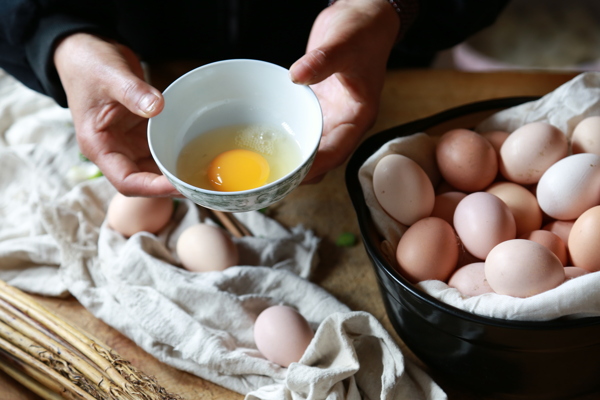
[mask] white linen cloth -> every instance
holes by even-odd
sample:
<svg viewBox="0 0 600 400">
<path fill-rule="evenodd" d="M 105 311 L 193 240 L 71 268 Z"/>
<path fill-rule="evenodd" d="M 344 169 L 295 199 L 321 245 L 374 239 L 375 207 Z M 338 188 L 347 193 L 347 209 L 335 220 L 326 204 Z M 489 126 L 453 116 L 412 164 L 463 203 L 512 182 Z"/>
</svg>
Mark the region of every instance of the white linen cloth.
<svg viewBox="0 0 600 400">
<path fill-rule="evenodd" d="M 463 296 L 457 289 L 449 287 L 446 283 L 435 280 L 422 281 L 418 285 L 421 289 L 433 297 L 460 309 L 484 316 L 515 320 L 549 320 L 565 316 L 576 317 L 600 315 L 600 272 L 585 275 L 568 281 L 556 288 L 528 298 L 519 298 L 491 293 L 470 297 Z M 569 139 L 577 123 L 587 116 L 600 115 L 600 72 L 587 72 L 581 74 L 538 100 L 526 103 L 498 112 L 480 123 L 474 130 L 481 133 L 496 130 L 502 130 L 510 133 L 526 123 L 541 121 L 547 122 L 561 129 Z M 412 136 L 395 139 L 387 143 L 367 160 L 359 171 L 359 179 L 364 192 L 366 201 L 379 232 L 394 248 L 407 228 L 387 215 L 378 203 L 374 195 L 372 183 L 373 170 L 380 159 L 390 153 L 402 154 L 411 158 L 421 165 L 435 185 L 441 179 L 435 163 L 435 139 L 424 133 L 415 132 Z"/>
<path fill-rule="evenodd" d="M 179 235 L 188 225 L 202 221 L 212 223 L 192 202 L 181 200 L 169 225 L 158 234 L 138 233 L 127 239 L 109 228 L 105 221 L 107 206 L 115 191 L 104 177 L 73 183 L 73 168 L 86 169 L 90 163 L 80 159 L 69 111 L 56 106 L 53 101 L 26 88 L 0 70 L 0 267 L 0 279 L 25 291 L 50 296 L 63 296 L 70 293 L 92 313 L 130 338 L 142 348 L 163 362 L 243 394 L 249 399 L 445 399 L 446 395 L 425 373 L 403 355 L 399 347 L 376 319 L 366 312 L 353 312 L 327 292 L 308 280 L 318 261 L 316 255 L 319 239 L 310 231 L 299 226 L 289 230 L 259 212 L 241 213 L 236 216 L 254 232 L 254 237 L 234 239 L 240 253 L 240 264 L 222 272 L 194 273 L 179 267 L 175 244 Z M 297 309 L 317 332 L 301 361 L 283 369 L 261 357 L 253 341 L 253 321 L 264 308 L 277 304 L 285 304 Z"/>
</svg>

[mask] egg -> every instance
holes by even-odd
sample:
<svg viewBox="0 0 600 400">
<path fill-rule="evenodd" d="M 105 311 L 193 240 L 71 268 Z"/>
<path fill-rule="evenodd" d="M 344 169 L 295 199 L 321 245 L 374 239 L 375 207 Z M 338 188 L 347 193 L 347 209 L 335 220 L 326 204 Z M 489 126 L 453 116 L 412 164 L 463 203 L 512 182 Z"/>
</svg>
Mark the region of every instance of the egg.
<svg viewBox="0 0 600 400">
<path fill-rule="evenodd" d="M 563 265 L 563 266 L 567 264 L 568 260 L 567 243 L 562 240 L 559 236 L 552 232 L 547 230 L 535 230 L 520 236 L 519 238 L 524 239 L 531 240 L 541 244 L 545 246 L 553 252 L 559 259 Z"/>
<path fill-rule="evenodd" d="M 267 308 L 259 314 L 255 322 L 254 329 L 254 340 L 257 347 L 261 354 L 267 359 L 283 367 L 287 367 L 292 363 L 300 360 L 315 335 L 307 320 L 297 311 L 289 306 L 278 305 Z"/>
<path fill-rule="evenodd" d="M 416 162 L 405 156 L 398 154 L 390 154 L 385 156 L 376 164 L 373 174 L 373 186 L 375 197 L 383 209 L 395 220 L 405 225 L 411 225 L 418 220 L 430 215 L 434 205 L 435 196 L 433 186 L 428 176 Z"/>
<path fill-rule="evenodd" d="M 571 229 L 574 223 L 574 220 L 566 221 L 559 220 L 549 221 L 546 225 L 544 225 L 542 229 L 547 230 L 551 232 L 556 234 L 557 236 L 561 238 L 564 243 L 567 244 Z"/>
<path fill-rule="evenodd" d="M 571 259 L 573 265 L 584 269 L 590 272 L 600 271 L 600 206 L 596 206 L 587 210 L 575 221 L 571 230 L 567 244 Z"/>
<path fill-rule="evenodd" d="M 396 257 L 400 274 L 413 283 L 431 279 L 446 281 L 450 276 L 456 267 L 459 255 L 459 243 L 453 229 L 449 223 L 440 218 L 434 217 L 429 217 L 419 220 L 408 228 L 400 239 L 396 252 Z"/>
<path fill-rule="evenodd" d="M 493 292 L 492 288 L 488 285 L 485 275 L 484 262 L 478 262 L 474 263 L 468 264 L 457 269 L 452 275 L 448 282 L 448 286 L 455 288 L 463 295 L 469 297 L 476 296 L 481 294 Z"/>
<path fill-rule="evenodd" d="M 183 267 L 188 270 L 196 272 L 221 271 L 235 265 L 239 262 L 239 255 L 237 247 L 227 232 L 222 229 L 222 228 L 204 223 L 197 223 L 186 228 L 181 234 L 177 240 L 176 247 L 176 252 Z"/>
<path fill-rule="evenodd" d="M 542 225 L 543 215 L 536 198 L 534 194 L 524 187 L 518 184 L 511 182 L 496 182 L 486 189 L 486 192 L 494 195 L 501 199 L 508 207 L 514 217 L 516 225 L 516 235 L 517 237 L 528 232 L 539 229 Z"/>
<path fill-rule="evenodd" d="M 457 189 L 453 187 L 446 181 L 442 180 L 435 189 L 435 191 L 436 195 L 443 194 L 449 192 L 454 192 L 458 191 Z"/>
<path fill-rule="evenodd" d="M 574 266 L 566 266 L 565 269 L 565 279 L 567 280 L 571 279 L 587 274 L 588 272 L 587 270 Z"/>
<path fill-rule="evenodd" d="M 496 152 L 491 143 L 474 131 L 466 129 L 452 129 L 441 136 L 436 148 L 436 159 L 441 174 L 448 183 L 460 191 L 471 192 L 481 190 L 490 184 L 496 177 L 498 169 Z"/>
<path fill-rule="evenodd" d="M 592 153 L 600 156 L 600 116 L 591 116 L 586 118 L 585 118 L 578 123 L 573 131 L 571 138 L 572 152 L 573 154 L 584 153 Z"/>
<path fill-rule="evenodd" d="M 537 186 L 536 195 L 540 208 L 550 217 L 561 220 L 572 220 L 577 218 L 587 209 L 600 204 L 600 156 L 588 153 L 581 153 L 568 156 L 552 165 L 542 176 Z"/>
<path fill-rule="evenodd" d="M 215 190 L 224 191 L 240 191 L 252 189 L 262 186 L 266 183 L 270 173 L 270 167 L 268 162 L 263 156 L 256 152 L 244 149 L 233 149 L 220 154 L 210 162 L 207 173 L 210 183 Z"/>
<path fill-rule="evenodd" d="M 510 134 L 508 132 L 495 130 L 497 131 L 490 131 L 481 133 L 481 137 L 482 136 L 487 140 L 488 140 L 499 156 L 500 149 L 505 140 L 507 139 Z"/>
<path fill-rule="evenodd" d="M 434 203 L 434 207 L 431 213 L 431 216 L 440 218 L 453 225 L 454 212 L 459 202 L 465 197 L 466 197 L 466 193 L 454 191 L 450 191 L 436 195 Z"/>
<path fill-rule="evenodd" d="M 459 256 L 457 264 L 457 268 L 459 268 L 469 264 L 480 262 L 483 262 L 483 260 L 479 258 L 476 257 L 467 251 L 462 243 L 461 244 L 459 251 Z"/>
<path fill-rule="evenodd" d="M 536 183 L 550 166 L 568 154 L 568 141 L 563 132 L 554 126 L 544 122 L 532 122 L 524 125 L 512 132 L 502 145 L 500 151 L 499 169 L 501 173 L 507 180 L 524 185 Z"/>
<path fill-rule="evenodd" d="M 468 195 L 460 201 L 456 208 L 454 215 L 454 227 L 461 241 L 469 253 L 478 258 L 484 260 L 491 249 L 498 244 L 506 240 L 513 239 L 516 237 L 516 225 L 514 217 L 506 204 L 496 196 L 492 194 L 484 192 L 476 192 Z"/>
<path fill-rule="evenodd" d="M 522 239 L 514 239 L 500 243 L 491 250 L 486 258 L 484 268 L 487 281 L 494 292 L 515 297 L 526 298 L 546 291 L 555 288 L 564 282 L 565 278 L 564 266 L 555 254 L 543 245 L 533 241 Z"/>
<path fill-rule="evenodd" d="M 128 197 L 118 192 L 111 200 L 108 207 L 106 217 L 108 226 L 126 237 L 129 237 L 139 232 L 147 232 L 155 234 L 164 228 L 170 220 L 174 209 L 173 199 L 164 197 Z"/>
</svg>

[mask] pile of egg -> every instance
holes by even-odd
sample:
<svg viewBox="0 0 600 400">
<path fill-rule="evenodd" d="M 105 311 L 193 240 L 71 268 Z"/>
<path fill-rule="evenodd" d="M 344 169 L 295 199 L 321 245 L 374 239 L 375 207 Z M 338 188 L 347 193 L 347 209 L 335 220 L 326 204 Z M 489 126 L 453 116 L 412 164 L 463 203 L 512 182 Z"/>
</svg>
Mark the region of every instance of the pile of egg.
<svg viewBox="0 0 600 400">
<path fill-rule="evenodd" d="M 282 304 L 268 307 L 258 314 L 253 330 L 255 343 L 259 351 L 266 359 L 287 368 L 291 363 L 299 361 L 313 338 L 314 332 L 305 318 L 294 308 Z M 183 267 L 192 272 L 222 271 L 237 264 L 239 260 L 238 250 L 230 235 L 223 228 L 205 223 L 196 223 L 186 228 L 177 239 L 176 251 Z M 118 193 L 112 198 L 107 211 L 107 225 L 127 238 L 139 232 L 148 232 L 156 235 L 169 224 L 174 210 L 174 201 L 170 198 L 130 197 Z"/>
<path fill-rule="evenodd" d="M 376 164 L 373 176 L 374 194 L 382 208 L 396 221 L 408 227 L 400 239 L 396 251 L 397 270 L 412 283 L 433 279 L 444 281 L 467 297 L 489 292 L 524 298 L 535 295 L 559 286 L 566 280 L 600 270 L 600 134 L 600 117 L 587 117 L 575 127 L 570 142 L 561 130 L 545 122 L 528 123 L 511 133 L 496 131 L 479 134 L 467 129 L 453 129 L 442 135 L 436 145 L 435 154 L 437 165 L 444 180 L 436 189 L 423 169 L 414 160 L 399 154 L 387 154 Z"/>
<path fill-rule="evenodd" d="M 203 223 L 197 223 L 186 228 L 177 239 L 176 252 L 183 267 L 188 270 L 196 272 L 221 271 L 238 264 L 238 251 L 230 235 L 220 227 Z M 109 227 L 126 237 L 130 237 L 139 232 L 147 232 L 155 234 L 164 229 L 171 219 L 174 209 L 174 200 L 170 198 L 148 197 L 131 197 L 117 193 L 112 199 L 108 207 L 106 219 Z"/>
</svg>

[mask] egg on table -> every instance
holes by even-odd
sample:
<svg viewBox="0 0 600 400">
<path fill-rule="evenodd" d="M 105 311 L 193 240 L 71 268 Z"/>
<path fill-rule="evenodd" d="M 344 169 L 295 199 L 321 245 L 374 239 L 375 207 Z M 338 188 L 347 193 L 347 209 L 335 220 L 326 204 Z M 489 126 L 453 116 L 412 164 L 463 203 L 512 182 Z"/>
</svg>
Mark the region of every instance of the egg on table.
<svg viewBox="0 0 600 400">
<path fill-rule="evenodd" d="M 239 255 L 237 247 L 227 232 L 220 227 L 204 223 L 197 223 L 186 228 L 181 234 L 177 240 L 176 247 L 176 252 L 183 267 L 188 270 L 196 272 L 221 271 L 237 264 L 239 260 Z"/>
<path fill-rule="evenodd" d="M 106 217 L 108 226 L 128 238 L 138 232 L 147 232 L 155 234 L 165 227 L 170 220 L 174 209 L 173 199 L 164 197 L 160 198 L 156 197 L 129 197 L 118 192 L 111 200 L 108 207 Z"/>
<path fill-rule="evenodd" d="M 305 318 L 295 309 L 291 307 L 283 305 L 275 305 L 267 308 L 260 313 L 255 322 L 254 329 L 254 340 L 257 347 L 261 354 L 267 359 L 283 367 L 287 367 L 292 363 L 300 360 L 313 338 L 314 332 Z"/>
</svg>

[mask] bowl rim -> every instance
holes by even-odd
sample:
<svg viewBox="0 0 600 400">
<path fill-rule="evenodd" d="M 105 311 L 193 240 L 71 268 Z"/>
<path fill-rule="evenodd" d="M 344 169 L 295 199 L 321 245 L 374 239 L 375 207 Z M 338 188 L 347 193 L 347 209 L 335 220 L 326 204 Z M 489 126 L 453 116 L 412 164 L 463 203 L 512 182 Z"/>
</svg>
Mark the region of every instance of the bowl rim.
<svg viewBox="0 0 600 400">
<path fill-rule="evenodd" d="M 239 191 L 220 191 L 201 188 L 188 183 L 177 177 L 175 173 L 166 168 L 160 160 L 152 144 L 151 126 L 154 118 L 149 118 L 146 133 L 149 149 L 152 157 L 161 171 L 173 182 L 175 182 L 188 190 L 213 196 L 236 197 L 243 195 L 254 196 L 279 185 L 296 175 L 305 165 L 308 162 L 313 159 L 315 154 L 318 150 L 322 136 L 324 124 L 322 107 L 318 98 L 310 86 L 295 84 L 303 88 L 316 103 L 320 116 L 320 128 L 314 148 L 310 149 L 311 151 L 306 157 L 302 156 L 302 162 L 285 175 L 272 182 L 255 188 Z M 214 67 L 223 64 L 245 62 L 260 64 L 273 69 L 287 71 L 289 70 L 277 64 L 265 61 L 247 58 L 234 58 L 207 63 L 193 69 L 183 74 L 168 85 L 166 89 L 162 92 L 163 96 L 167 94 L 170 89 L 190 75 L 196 74 L 200 70 Z"/>
<path fill-rule="evenodd" d="M 393 266 L 388 263 L 379 251 L 378 243 L 373 240 L 374 236 L 379 236 L 372 222 L 370 214 L 358 176 L 359 170 L 368 158 L 387 142 L 393 139 L 424 131 L 437 125 L 469 114 L 498 109 L 503 109 L 539 99 L 539 96 L 522 96 L 518 97 L 508 97 L 474 102 L 451 108 L 430 116 L 393 127 L 374 134 L 363 141 L 357 148 L 349 160 L 345 173 L 346 187 L 356 214 L 362 239 L 366 250 L 375 268 L 381 268 L 388 277 L 403 289 L 419 300 L 439 310 L 461 319 L 475 323 L 505 328 L 520 329 L 545 330 L 551 329 L 558 330 L 591 326 L 600 324 L 600 317 L 585 317 L 569 319 L 562 318 L 544 321 L 518 320 L 510 320 L 474 314 L 445 303 L 419 289 L 399 274 Z"/>
</svg>

